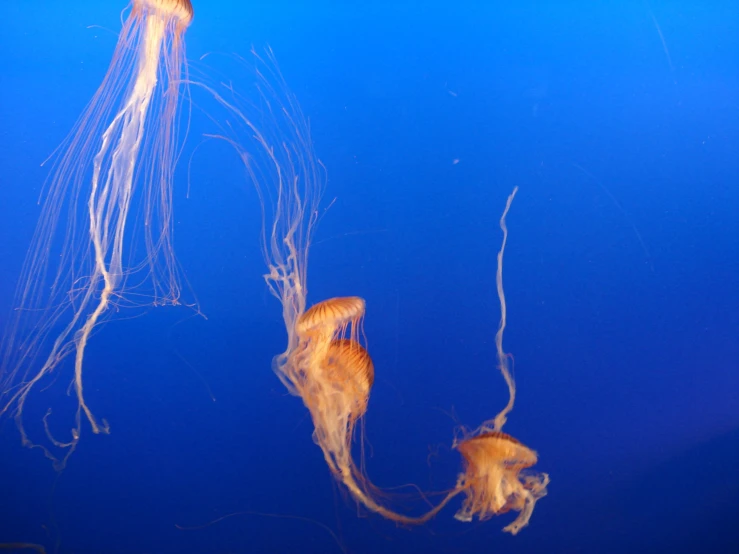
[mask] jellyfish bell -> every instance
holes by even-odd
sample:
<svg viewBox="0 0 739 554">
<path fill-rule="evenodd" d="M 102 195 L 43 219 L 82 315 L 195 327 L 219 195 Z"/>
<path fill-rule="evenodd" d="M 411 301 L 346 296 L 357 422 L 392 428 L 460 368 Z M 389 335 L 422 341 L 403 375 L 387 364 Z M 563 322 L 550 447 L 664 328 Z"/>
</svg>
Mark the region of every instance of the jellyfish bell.
<svg viewBox="0 0 739 554">
<path fill-rule="evenodd" d="M 343 326 L 362 317 L 365 313 L 365 300 L 359 297 L 353 296 L 351 297 L 336 297 L 317 303 L 303 313 L 298 320 L 296 328 L 299 335 L 306 335 L 312 331 L 319 329 L 330 328 L 338 328 Z"/>
<path fill-rule="evenodd" d="M 334 340 L 330 343 L 326 362 L 328 378 L 342 387 L 350 387 L 357 391 L 357 395 L 361 397 L 368 397 L 374 381 L 374 364 L 367 350 L 355 340 L 343 338 Z"/>
<path fill-rule="evenodd" d="M 192 21 L 194 14 L 192 4 L 190 0 L 135 0 L 133 5 L 148 9 L 155 10 L 167 15 L 170 15 L 178 19 L 182 25 L 188 26 Z"/>
<path fill-rule="evenodd" d="M 325 380 L 330 383 L 333 390 L 350 400 L 351 410 L 350 417 L 355 420 L 359 419 L 365 414 L 371 388 L 374 382 L 374 367 L 371 357 L 365 348 L 352 339 L 339 339 L 331 342 L 328 350 L 323 369 Z"/>
<path fill-rule="evenodd" d="M 14 314 L 3 337 L 0 367 L 0 415 L 13 414 L 25 446 L 40 448 L 60 471 L 80 439 L 82 420 L 86 420 L 94 433 L 108 433 L 107 421 L 95 417 L 85 398 L 83 376 L 86 348 L 94 330 L 111 315 L 111 307 L 180 304 L 181 289 L 179 271 L 173 248 L 172 186 L 179 134 L 179 100 L 185 63 L 184 34 L 194 15 L 190 0 L 134 0 L 119 36 L 107 74 L 60 149 L 45 188 L 41 215 L 18 282 Z M 42 380 L 63 366 L 65 358 L 72 358 L 72 387 L 77 404 L 69 441 L 55 439 L 48 423 L 50 410 L 43 419 L 46 442 L 30 438 L 24 424 L 24 408 L 30 392 L 43 389 Z"/>
<path fill-rule="evenodd" d="M 458 488 L 464 490 L 466 497 L 460 510 L 456 513 L 455 518 L 460 521 L 469 522 L 476 516 L 479 520 L 483 521 L 512 510 L 520 512 L 516 520 L 503 529 L 515 535 L 522 528 L 527 525 L 537 500 L 546 495 L 546 486 L 549 480 L 547 474 L 523 474 L 521 472 L 537 464 L 538 454 L 504 432 L 487 432 L 463 440 L 455 446 L 464 459 L 464 470 L 459 479 Z"/>
<path fill-rule="evenodd" d="M 362 318 L 365 314 L 365 302 L 363 298 L 355 297 L 336 297 L 317 303 L 300 316 L 296 324 L 296 332 L 301 339 L 324 340 L 345 334 L 347 328 L 351 325 L 352 337 L 357 335 Z"/>
</svg>

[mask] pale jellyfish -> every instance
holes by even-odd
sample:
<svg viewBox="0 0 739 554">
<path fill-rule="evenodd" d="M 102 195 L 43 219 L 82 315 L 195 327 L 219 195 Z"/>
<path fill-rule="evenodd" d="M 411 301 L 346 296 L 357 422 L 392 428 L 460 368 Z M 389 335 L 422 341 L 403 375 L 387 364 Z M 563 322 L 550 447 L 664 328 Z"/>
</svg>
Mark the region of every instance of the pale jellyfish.
<svg viewBox="0 0 739 554">
<path fill-rule="evenodd" d="M 0 380 L 0 414 L 14 414 L 24 445 L 41 448 L 59 470 L 63 468 L 80 439 L 83 415 L 95 433 L 108 433 L 108 422 L 93 415 L 84 395 L 83 367 L 86 347 L 93 331 L 111 313 L 111 308 L 126 304 L 178 304 L 180 296 L 180 284 L 172 243 L 172 182 L 177 153 L 180 91 L 185 64 L 184 34 L 194 15 L 190 0 L 134 0 L 123 26 L 109 69 L 96 93 L 62 146 L 48 181 L 39 222 L 23 268 L 16 299 L 16 316 L 6 331 Z M 43 387 L 42 383 L 68 357 L 73 358 L 72 387 L 78 405 L 68 441 L 54 438 L 49 426 L 50 409 L 42 420 L 48 441 L 45 445 L 30 438 L 22 414 L 30 393 Z"/>
</svg>

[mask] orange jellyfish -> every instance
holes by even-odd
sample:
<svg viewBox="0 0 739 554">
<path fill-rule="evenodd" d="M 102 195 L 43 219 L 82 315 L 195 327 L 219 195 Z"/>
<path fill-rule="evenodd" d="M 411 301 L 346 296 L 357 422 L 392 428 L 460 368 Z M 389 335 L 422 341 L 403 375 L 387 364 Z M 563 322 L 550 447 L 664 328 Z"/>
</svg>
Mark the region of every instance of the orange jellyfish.
<svg viewBox="0 0 739 554">
<path fill-rule="evenodd" d="M 374 380 L 374 366 L 368 353 L 358 342 L 358 331 L 365 308 L 364 300 L 356 297 L 330 299 L 315 305 L 299 317 L 296 324 L 297 348 L 276 365 L 278 374 L 292 392 L 303 399 L 313 417 L 314 429 L 314 440 L 322 449 L 327 463 L 333 474 L 339 476 L 351 471 L 351 440 L 356 423 L 366 412 L 370 389 Z"/>
<path fill-rule="evenodd" d="M 301 398 L 310 412 L 314 426 L 313 440 L 321 449 L 331 472 L 337 480 L 344 484 L 355 499 L 368 509 L 398 523 L 420 524 L 430 519 L 461 490 L 452 490 L 441 503 L 425 514 L 415 517 L 402 515 L 381 504 L 376 497 L 375 488 L 355 464 L 352 454 L 352 444 L 357 424 L 367 411 L 370 391 L 374 380 L 374 366 L 368 351 L 359 343 L 362 322 L 365 312 L 365 301 L 358 297 L 340 297 L 319 302 L 298 317 L 295 328 L 298 343 L 293 351 L 280 357 L 277 367 L 278 373 L 291 391 Z"/>
<path fill-rule="evenodd" d="M 481 521 L 512 510 L 519 512 L 519 517 L 503 529 L 515 535 L 528 523 L 537 500 L 546 495 L 546 488 L 550 477 L 545 473 L 521 473 L 537 463 L 537 454 L 501 430 L 514 405 L 516 389 L 509 365 L 509 356 L 503 351 L 503 335 L 506 325 L 507 310 L 503 286 L 503 258 L 508 236 L 506 217 L 517 191 L 517 186 L 509 196 L 503 213 L 500 219 L 500 227 L 503 232 L 503 241 L 497 256 L 496 286 L 500 304 L 501 316 L 495 339 L 498 366 L 509 389 L 509 402 L 493 420 L 485 422 L 474 432 L 454 445 L 463 457 L 465 468 L 458 481 L 457 488 L 465 492 L 466 498 L 462 507 L 454 517 L 461 521 L 471 521 L 476 515 Z"/>
<path fill-rule="evenodd" d="M 476 435 L 461 442 L 456 446 L 464 460 L 465 469 L 457 486 L 466 493 L 466 499 L 455 517 L 458 521 L 469 522 L 476 515 L 481 521 L 513 510 L 521 513 L 516 520 L 503 529 L 515 535 L 528 523 L 537 500 L 546 494 L 547 475 L 521 475 L 522 471 L 537 463 L 537 454 L 507 434 L 494 431 Z"/>
<path fill-rule="evenodd" d="M 376 501 L 372 486 L 352 459 L 352 444 L 357 425 L 365 414 L 374 377 L 374 368 L 371 358 L 362 344 L 365 301 L 358 297 L 343 297 L 324 300 L 307 309 L 307 263 L 312 234 L 319 217 L 318 205 L 323 191 L 324 171 L 314 152 L 308 124 L 295 97 L 289 91 L 271 53 L 268 49 L 266 61 L 254 52 L 260 99 L 259 126 L 253 124 L 245 99 L 228 84 L 223 92 L 202 83 L 192 83 L 209 91 L 227 111 L 221 134 L 210 136 L 226 140 L 235 148 L 260 196 L 263 212 L 262 250 L 268 270 L 265 279 L 271 291 L 280 301 L 287 335 L 287 349 L 273 359 L 273 370 L 289 391 L 302 399 L 309 411 L 314 425 L 313 437 L 335 478 L 346 486 L 352 496 L 368 509 L 400 523 L 420 523 L 421 519 L 399 515 Z M 245 148 L 252 141 L 256 141 L 256 149 Z"/>
<path fill-rule="evenodd" d="M 84 396 L 83 379 L 84 355 L 92 332 L 117 308 L 128 304 L 177 304 L 180 296 L 179 276 L 172 245 L 172 182 L 177 153 L 180 90 L 185 61 L 184 33 L 194 16 L 190 0 L 133 0 L 104 80 L 60 149 L 61 154 L 49 177 L 41 216 L 21 274 L 16 300 L 16 315 L 5 335 L 0 380 L 0 414 L 14 414 L 24 445 L 41 448 L 60 470 L 79 442 L 83 415 L 95 433 L 108 433 L 108 423 L 94 416 Z M 30 438 L 24 426 L 23 414 L 29 395 L 70 356 L 73 360 L 72 386 L 77 404 L 69 440 L 55 439 L 49 425 L 50 410 L 42 420 L 48 443 L 40 445 Z"/>
</svg>

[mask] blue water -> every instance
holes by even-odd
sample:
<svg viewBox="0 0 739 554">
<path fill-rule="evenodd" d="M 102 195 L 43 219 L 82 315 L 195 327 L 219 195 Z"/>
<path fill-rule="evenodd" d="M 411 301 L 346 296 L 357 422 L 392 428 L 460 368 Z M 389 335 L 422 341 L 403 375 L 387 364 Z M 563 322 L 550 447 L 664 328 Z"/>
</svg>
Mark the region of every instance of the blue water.
<svg viewBox="0 0 739 554">
<path fill-rule="evenodd" d="M 456 501 L 424 528 L 404 529 L 358 509 L 329 475 L 301 400 L 289 396 L 270 368 L 271 358 L 286 347 L 280 305 L 267 291 L 259 242 L 259 200 L 232 151 L 213 140 L 192 153 L 207 128 L 208 98 L 201 95 L 175 185 L 175 247 L 205 320 L 186 308 L 158 308 L 132 320 L 123 312 L 98 332 L 87 351 L 86 399 L 111 425 L 111 435 L 92 435 L 85 425 L 78 450 L 60 475 L 39 452 L 22 448 L 13 421 L 0 422 L 0 541 L 43 543 L 49 552 L 84 554 L 286 552 L 314 553 L 505 552 L 739 552 L 739 9 L 734 2 L 366 2 L 199 1 L 186 40 L 193 69 L 206 52 L 242 53 L 271 44 L 286 80 L 309 118 L 317 154 L 327 168 L 326 213 L 317 230 L 309 264 L 309 303 L 340 295 L 360 295 L 368 301 L 365 329 L 377 376 L 366 419 L 366 468 L 375 485 L 388 488 L 413 482 L 426 492 L 453 488 L 461 463 L 450 447 L 455 426 L 475 427 L 505 406 L 507 391 L 495 368 L 493 336 L 500 316 L 494 286 L 495 256 L 502 237 L 496 223 L 513 186 L 521 187 L 508 218 L 505 278 L 509 313 L 504 347 L 514 355 L 519 396 L 505 430 L 539 452 L 538 470 L 551 473 L 550 494 L 538 503 L 530 525 L 514 538 L 500 531 L 511 515 L 468 525 L 453 520 Z M 49 168 L 40 166 L 66 135 L 105 74 L 120 26 L 121 1 L 3 0 L 0 34 L 0 308 L 3 327 L 12 308 L 15 283 L 39 213 L 37 200 Z M 183 530 L 235 512 L 246 512 L 199 530 Z M 47 406 L 34 406 L 30 417 L 41 418 Z"/>
</svg>

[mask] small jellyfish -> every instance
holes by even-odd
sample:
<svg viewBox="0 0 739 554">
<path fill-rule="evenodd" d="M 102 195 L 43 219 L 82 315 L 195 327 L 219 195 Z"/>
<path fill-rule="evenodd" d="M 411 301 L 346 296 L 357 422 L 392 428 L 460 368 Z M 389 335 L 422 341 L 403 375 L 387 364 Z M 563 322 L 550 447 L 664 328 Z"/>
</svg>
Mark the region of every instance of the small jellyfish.
<svg viewBox="0 0 739 554">
<path fill-rule="evenodd" d="M 520 473 L 537 463 L 537 454 L 501 430 L 514 406 L 516 387 L 509 365 L 510 356 L 503 350 L 503 336 L 506 325 L 507 309 L 503 285 L 503 259 L 508 236 L 506 217 L 519 187 L 515 187 L 509 196 L 499 224 L 504 236 L 497 257 L 496 286 L 500 305 L 501 316 L 495 339 L 498 368 L 502 374 L 509 390 L 509 401 L 493 420 L 486 421 L 475 431 L 454 444 L 463 457 L 465 466 L 464 471 L 459 477 L 457 488 L 465 492 L 467 498 L 455 516 L 459 521 L 471 521 L 475 515 L 481 520 L 513 510 L 519 512 L 517 519 L 503 530 L 515 535 L 528 524 L 536 501 L 546 495 L 546 487 L 549 482 L 549 474 L 532 472 L 524 474 Z"/>
<path fill-rule="evenodd" d="M 516 520 L 503 529 L 514 535 L 528 523 L 537 500 L 546 494 L 546 486 L 550 480 L 547 474 L 520 475 L 522 471 L 537 464 L 537 454 L 509 435 L 502 432 L 487 432 L 459 442 L 456 447 L 464 459 L 465 468 L 457 487 L 464 490 L 466 497 L 460 510 L 456 513 L 455 518 L 460 521 L 469 522 L 476 516 L 482 521 L 512 510 L 520 512 Z"/>
<path fill-rule="evenodd" d="M 108 423 L 95 417 L 84 396 L 83 367 L 87 344 L 94 331 L 115 309 L 128 305 L 180 303 L 179 273 L 172 246 L 172 178 L 177 155 L 179 100 L 185 61 L 184 33 L 194 17 L 190 0 L 133 0 L 103 82 L 63 144 L 47 182 L 41 215 L 21 275 L 16 295 L 15 314 L 4 337 L 0 370 L 0 415 L 13 413 L 24 445 L 41 449 L 60 471 L 79 442 L 83 415 L 95 433 L 108 433 Z M 72 386 L 77 403 L 69 440 L 55 439 L 49 426 L 50 408 L 42 421 L 48 441 L 44 445 L 28 435 L 22 414 L 32 391 L 46 390 L 42 381 L 57 369 L 68 356 L 73 358 Z"/>
</svg>

